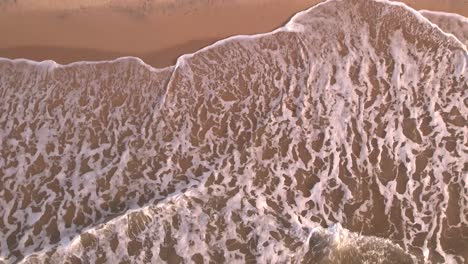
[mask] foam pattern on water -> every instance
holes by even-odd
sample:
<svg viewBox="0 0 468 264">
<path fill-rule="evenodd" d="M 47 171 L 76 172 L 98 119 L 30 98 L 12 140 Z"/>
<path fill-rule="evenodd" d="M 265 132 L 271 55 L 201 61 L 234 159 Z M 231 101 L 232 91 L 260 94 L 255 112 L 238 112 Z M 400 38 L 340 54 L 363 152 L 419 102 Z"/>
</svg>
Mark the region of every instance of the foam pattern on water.
<svg viewBox="0 0 468 264">
<path fill-rule="evenodd" d="M 467 46 L 468 46 L 468 18 L 462 16 L 457 14 L 448 13 L 423 10 L 419 11 L 419 12 L 442 29 L 444 31 L 448 33 L 452 34 L 459 40 Z"/>
<path fill-rule="evenodd" d="M 381 1 L 356 0 L 352 1 L 330 1 L 297 15 L 285 27 L 268 34 L 227 39 L 194 54 L 181 57 L 175 67 L 154 70 L 131 58 L 110 62 L 59 66 L 52 63 L 0 62 L 0 136 L 1 142 L 0 175 L 2 179 L 0 207 L 4 213 L 0 219 L 0 254 L 5 261 L 90 263 L 205 262 L 385 263 L 438 262 L 463 262 L 467 257 L 468 176 L 467 172 L 468 54 L 463 44 L 405 6 Z"/>
</svg>

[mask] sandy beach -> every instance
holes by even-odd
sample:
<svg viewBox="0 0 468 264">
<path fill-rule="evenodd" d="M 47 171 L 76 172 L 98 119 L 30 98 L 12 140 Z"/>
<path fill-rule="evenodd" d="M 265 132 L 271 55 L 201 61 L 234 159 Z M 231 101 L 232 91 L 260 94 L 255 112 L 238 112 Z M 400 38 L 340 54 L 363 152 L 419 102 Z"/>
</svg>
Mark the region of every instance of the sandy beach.
<svg viewBox="0 0 468 264">
<path fill-rule="evenodd" d="M 468 200 L 466 170 L 466 115 L 468 21 L 465 1 L 409 1 L 418 11 L 384 0 L 332 0 L 300 13 L 318 1 L 291 0 L 0 0 L 0 213 L 0 263 L 382 263 L 466 263 L 468 259 Z M 65 66 L 49 61 L 34 63 L 1 57 L 57 61 Z M 158 68 L 177 63 L 175 67 L 156 69 L 138 59 L 124 56 L 136 56 Z M 241 34 L 212 46 L 214 41 Z M 87 59 L 98 63 L 79 63 Z M 202 48 L 194 54 L 178 57 Z"/>
<path fill-rule="evenodd" d="M 26 58 L 39 61 L 51 59 L 63 64 L 83 60 L 106 60 L 124 56 L 138 56 L 151 66 L 162 67 L 172 65 L 180 55 L 193 52 L 218 40 L 234 35 L 253 34 L 271 31 L 287 22 L 292 15 L 322 1 L 312 0 L 294 0 L 290 1 L 272 0 L 249 1 L 245 0 L 229 1 L 173 1 L 159 0 L 149 1 L 65 1 L 5 1 L 0 7 L 0 36 L 7 36 L 0 41 L 0 57 L 13 58 Z M 468 17 L 468 3 L 464 1 L 413 1 L 407 0 L 407 4 L 415 8 L 458 13 Z"/>
</svg>

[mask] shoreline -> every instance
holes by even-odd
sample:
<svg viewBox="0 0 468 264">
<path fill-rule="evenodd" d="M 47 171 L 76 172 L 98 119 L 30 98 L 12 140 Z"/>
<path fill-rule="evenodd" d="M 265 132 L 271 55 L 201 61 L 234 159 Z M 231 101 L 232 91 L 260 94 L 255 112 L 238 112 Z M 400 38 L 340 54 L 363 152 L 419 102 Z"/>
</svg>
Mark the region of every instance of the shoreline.
<svg viewBox="0 0 468 264">
<path fill-rule="evenodd" d="M 194 53 L 201 49 L 212 45 L 218 41 L 218 39 L 208 39 L 202 40 L 190 41 L 186 43 L 144 54 L 123 53 L 100 50 L 81 48 L 51 47 L 43 46 L 34 46 L 7 48 L 0 49 L 0 54 L 8 54 L 9 58 L 0 56 L 0 58 L 11 60 L 22 59 L 39 62 L 50 60 L 62 65 L 66 65 L 78 62 L 92 62 L 111 61 L 126 57 L 134 57 L 140 59 L 146 64 L 158 69 L 166 68 L 174 65 L 179 57 L 188 54 Z"/>
<path fill-rule="evenodd" d="M 263 0 L 253 3 L 242 0 L 226 3 L 222 2 L 191 4 L 155 0 L 156 4 L 165 5 L 164 9 L 151 8 L 145 13 L 139 13 L 132 0 L 128 0 L 119 6 L 101 6 L 80 9 L 76 12 L 54 9 L 43 11 L 21 9 L 14 9 L 0 14 L 0 35 L 10 36 L 0 41 L 0 57 L 10 59 L 23 58 L 36 61 L 53 60 L 60 64 L 66 64 L 82 61 L 105 61 L 128 56 L 137 57 L 155 68 L 162 68 L 173 65 L 180 56 L 195 52 L 220 40 L 239 35 L 253 35 L 270 32 L 283 26 L 296 14 L 313 6 L 322 1 L 312 0 L 293 0 L 286 3 L 279 0 Z M 454 15 L 468 16 L 468 4 L 461 0 L 449 1 L 436 4 L 432 1 L 409 1 L 405 3 L 412 8 L 441 12 L 451 11 Z M 467 5 L 467 9 L 460 9 L 458 13 L 453 13 L 459 4 Z M 124 5 L 130 6 L 125 10 Z"/>
</svg>

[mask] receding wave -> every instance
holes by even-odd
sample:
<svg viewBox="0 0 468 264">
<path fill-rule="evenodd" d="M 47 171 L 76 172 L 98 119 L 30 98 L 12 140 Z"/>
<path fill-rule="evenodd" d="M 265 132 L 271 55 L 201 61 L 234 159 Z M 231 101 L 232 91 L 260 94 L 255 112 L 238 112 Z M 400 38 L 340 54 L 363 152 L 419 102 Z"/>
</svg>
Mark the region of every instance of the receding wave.
<svg viewBox="0 0 468 264">
<path fill-rule="evenodd" d="M 181 56 L 174 67 L 154 70 L 135 57 L 106 62 L 59 65 L 49 61 L 38 63 L 22 60 L 0 60 L 0 210 L 0 259 L 6 262 L 43 263 L 146 263 L 150 262 L 241 263 L 462 263 L 467 260 L 468 170 L 467 117 L 468 109 L 468 51 L 457 34 L 431 23 L 419 13 L 401 4 L 368 0 L 331 0 L 298 14 L 284 27 L 267 34 L 228 38 L 193 54 Z"/>
</svg>

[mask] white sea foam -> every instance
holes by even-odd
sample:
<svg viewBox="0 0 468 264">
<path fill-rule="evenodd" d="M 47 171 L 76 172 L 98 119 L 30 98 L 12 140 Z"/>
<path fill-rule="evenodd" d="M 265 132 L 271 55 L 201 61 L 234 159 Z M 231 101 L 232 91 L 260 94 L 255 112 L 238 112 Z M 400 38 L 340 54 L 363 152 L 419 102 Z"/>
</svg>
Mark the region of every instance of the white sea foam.
<svg viewBox="0 0 468 264">
<path fill-rule="evenodd" d="M 453 240 L 463 241 L 462 231 L 468 224 L 467 179 L 463 165 L 468 161 L 466 149 L 467 52 L 464 45 L 406 6 L 382 1 L 339 1 L 333 0 L 299 13 L 284 27 L 267 34 L 233 37 L 178 59 L 176 66 L 157 70 L 132 57 L 101 63 L 85 62 L 61 66 L 49 61 L 40 63 L 24 60 L 0 60 L 0 98 L 1 173 L 2 181 L 0 207 L 5 213 L 0 219 L 0 230 L 6 239 L 0 242 L 0 254 L 10 262 L 81 260 L 86 263 L 124 261 L 145 263 L 166 261 L 265 262 L 339 261 L 341 257 L 352 256 L 363 262 L 409 262 L 413 259 L 428 262 L 462 262 L 464 251 L 449 247 Z"/>
</svg>

